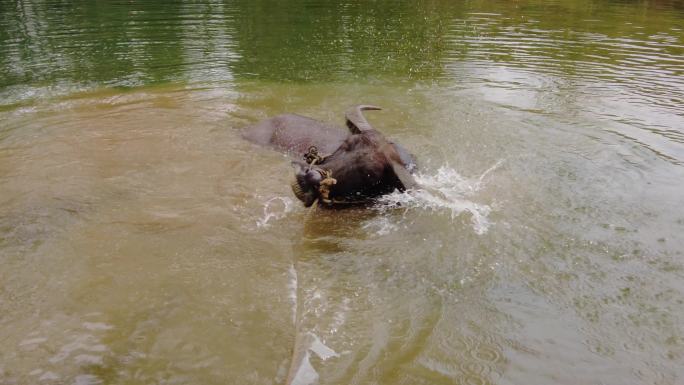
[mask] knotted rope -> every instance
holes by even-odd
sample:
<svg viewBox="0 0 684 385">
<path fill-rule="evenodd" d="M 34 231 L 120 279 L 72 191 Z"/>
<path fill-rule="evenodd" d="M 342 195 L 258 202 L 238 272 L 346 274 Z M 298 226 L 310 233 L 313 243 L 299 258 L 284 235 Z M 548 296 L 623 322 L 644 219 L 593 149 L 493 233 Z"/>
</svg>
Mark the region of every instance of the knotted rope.
<svg viewBox="0 0 684 385">
<path fill-rule="evenodd" d="M 319 184 L 319 199 L 326 204 L 332 204 L 333 202 L 329 198 L 331 187 L 337 183 L 336 179 L 332 177 L 332 170 L 327 170 L 319 169 L 317 170 L 323 178 Z M 316 146 L 310 146 L 308 150 L 303 157 L 306 162 L 312 166 L 322 162 L 328 157 L 320 155 Z M 318 204 L 316 200 L 313 205 L 314 207 Z"/>
<path fill-rule="evenodd" d="M 305 153 L 303 157 L 306 162 L 307 163 L 311 165 L 315 165 L 314 164 L 323 162 L 327 156 L 322 156 L 320 155 L 316 146 L 310 146 L 306 153 Z"/>
</svg>

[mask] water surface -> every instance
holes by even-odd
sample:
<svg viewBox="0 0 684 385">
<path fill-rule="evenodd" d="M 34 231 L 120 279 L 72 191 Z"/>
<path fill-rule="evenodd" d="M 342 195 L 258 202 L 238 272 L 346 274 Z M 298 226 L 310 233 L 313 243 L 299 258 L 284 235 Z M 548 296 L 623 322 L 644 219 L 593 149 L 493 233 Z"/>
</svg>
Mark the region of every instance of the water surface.
<svg viewBox="0 0 684 385">
<path fill-rule="evenodd" d="M 1 1 L 0 9 L 0 383 L 15 384 L 279 384 L 289 382 L 303 384 L 677 384 L 684 381 L 684 35 L 684 10 L 677 1 L 527 1 L 449 2 L 350 1 L 120 2 Z M 291 171 L 287 157 L 241 140 L 238 129 L 275 113 L 295 112 L 340 124 L 345 107 L 358 102 L 382 105 L 385 110 L 367 113 L 373 125 L 414 152 L 422 165 L 418 178 L 430 191 L 389 195 L 372 208 L 309 214 L 288 190 Z"/>
</svg>

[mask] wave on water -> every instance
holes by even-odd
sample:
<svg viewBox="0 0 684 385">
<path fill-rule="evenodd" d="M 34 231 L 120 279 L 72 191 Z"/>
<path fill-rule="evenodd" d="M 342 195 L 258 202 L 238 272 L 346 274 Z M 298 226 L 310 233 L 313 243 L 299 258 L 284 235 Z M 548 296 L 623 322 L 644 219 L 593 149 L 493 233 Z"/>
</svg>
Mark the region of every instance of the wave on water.
<svg viewBox="0 0 684 385">
<path fill-rule="evenodd" d="M 473 229 L 477 234 L 483 234 L 487 232 L 491 224 L 488 217 L 492 209 L 489 205 L 477 203 L 472 200 L 473 196 L 484 187 L 486 177 L 504 162 L 500 160 L 476 178 L 467 178 L 462 176 L 454 169 L 448 166 L 441 166 L 435 174 L 427 174 L 419 173 L 414 176 L 422 188 L 401 192 L 397 191 L 379 198 L 375 207 L 377 210 L 384 211 L 398 207 L 413 209 L 427 210 L 440 213 L 445 212 L 449 213 L 452 221 L 465 212 L 471 214 Z M 368 225 L 379 227 L 378 234 L 382 235 L 396 229 L 397 225 L 389 222 L 385 219 L 380 219 L 381 223 L 373 223 Z"/>
</svg>

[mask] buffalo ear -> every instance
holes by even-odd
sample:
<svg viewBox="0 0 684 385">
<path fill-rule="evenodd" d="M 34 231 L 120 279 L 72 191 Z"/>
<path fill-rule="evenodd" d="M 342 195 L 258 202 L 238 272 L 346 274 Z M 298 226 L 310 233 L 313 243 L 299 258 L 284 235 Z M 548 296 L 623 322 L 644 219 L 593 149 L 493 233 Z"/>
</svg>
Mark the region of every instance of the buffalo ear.
<svg viewBox="0 0 684 385">
<path fill-rule="evenodd" d="M 403 188 L 404 189 L 400 188 L 400 190 L 406 190 L 416 188 L 420 186 L 418 184 L 413 177 L 405 167 L 401 164 L 395 161 L 391 161 L 391 167 L 398 180 L 399 180 Z"/>
</svg>

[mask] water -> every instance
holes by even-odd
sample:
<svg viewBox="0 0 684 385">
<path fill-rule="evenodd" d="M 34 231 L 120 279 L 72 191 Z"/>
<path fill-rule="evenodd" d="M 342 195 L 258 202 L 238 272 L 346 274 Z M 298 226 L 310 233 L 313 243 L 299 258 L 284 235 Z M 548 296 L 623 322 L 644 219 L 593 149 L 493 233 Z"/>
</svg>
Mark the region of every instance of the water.
<svg viewBox="0 0 684 385">
<path fill-rule="evenodd" d="M 0 1 L 0 384 L 296 383 L 347 384 L 678 384 L 684 381 L 684 81 L 684 9 L 677 1 L 530 1 L 410 2 L 237 1 L 228 3 Z M 310 213 L 293 198 L 288 184 L 292 173 L 287 157 L 241 140 L 237 129 L 278 112 L 294 112 L 341 124 L 344 108 L 355 103 L 375 103 L 385 110 L 367 114 L 372 124 L 416 153 L 425 190 L 387 196 L 373 208 Z"/>
</svg>

